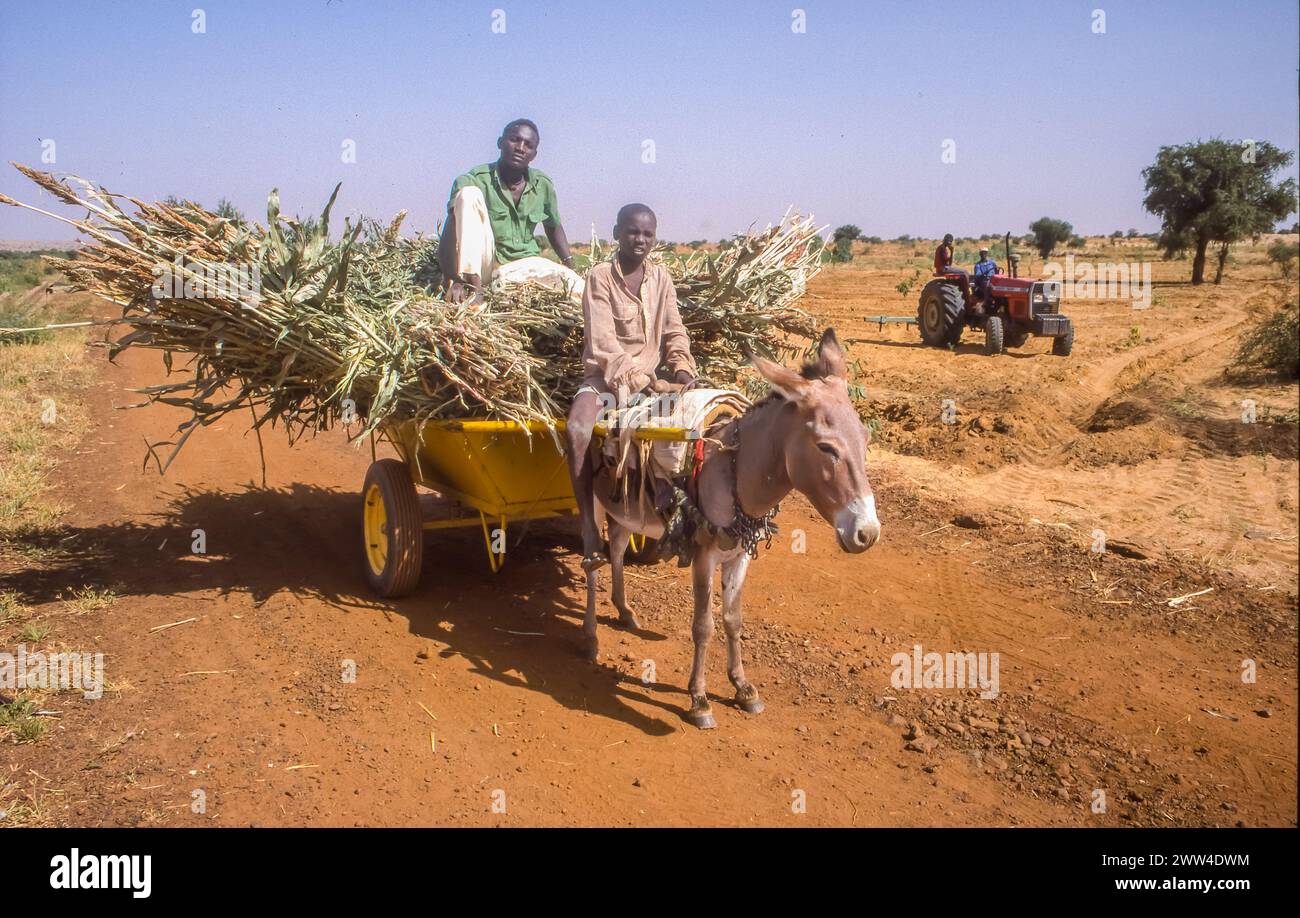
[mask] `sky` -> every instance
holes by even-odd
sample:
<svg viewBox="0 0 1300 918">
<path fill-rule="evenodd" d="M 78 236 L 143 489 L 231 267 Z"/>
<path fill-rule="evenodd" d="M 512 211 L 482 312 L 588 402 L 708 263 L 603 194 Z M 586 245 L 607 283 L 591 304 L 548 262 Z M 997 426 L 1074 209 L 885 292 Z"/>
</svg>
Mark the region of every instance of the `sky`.
<svg viewBox="0 0 1300 918">
<path fill-rule="evenodd" d="M 1296 0 L 949 2 L 639 0 L 635 2 L 399 0 L 0 0 L 0 159 L 83 176 L 116 191 L 154 200 L 171 194 L 213 205 L 222 196 L 262 220 L 268 191 L 277 186 L 286 213 L 318 213 L 336 183 L 343 183 L 335 213 L 386 218 L 405 208 L 408 230 L 435 231 L 455 175 L 496 157 L 495 139 L 510 118 L 531 117 L 542 131 L 537 166 L 554 178 L 568 237 L 608 236 L 619 205 L 640 200 L 658 211 L 661 239 L 716 239 L 779 219 L 790 205 L 832 226 L 850 222 L 879 237 L 1018 232 L 1043 215 L 1069 220 L 1079 233 L 1158 229 L 1158 219 L 1142 210 L 1142 172 L 1161 146 L 1215 137 L 1266 140 L 1294 151 L 1300 131 L 1297 99 L 1300 17 Z M 71 239 L 75 230 L 47 218 L 0 206 L 0 239 Z M 0 192 L 73 216 L 6 165 L 0 165 Z M 343 161 L 347 140 L 356 161 Z"/>
</svg>

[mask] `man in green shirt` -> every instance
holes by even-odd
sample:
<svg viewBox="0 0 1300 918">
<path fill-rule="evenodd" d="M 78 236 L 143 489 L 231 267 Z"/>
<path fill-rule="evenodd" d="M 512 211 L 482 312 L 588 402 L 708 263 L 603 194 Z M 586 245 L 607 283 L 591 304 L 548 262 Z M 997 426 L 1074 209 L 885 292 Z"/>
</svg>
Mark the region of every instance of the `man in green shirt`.
<svg viewBox="0 0 1300 918">
<path fill-rule="evenodd" d="M 535 124 L 525 118 L 509 122 L 496 143 L 500 152 L 497 162 L 481 165 L 459 176 L 453 184 L 439 248 L 439 264 L 449 285 L 449 296 L 455 303 L 478 295 L 485 284 L 515 284 L 533 282 L 567 292 L 580 303 L 584 282 L 572 269 L 573 260 L 561 221 L 554 186 L 548 175 L 529 167 L 538 151 L 539 133 Z M 540 222 L 561 264 L 542 257 L 534 233 Z"/>
</svg>

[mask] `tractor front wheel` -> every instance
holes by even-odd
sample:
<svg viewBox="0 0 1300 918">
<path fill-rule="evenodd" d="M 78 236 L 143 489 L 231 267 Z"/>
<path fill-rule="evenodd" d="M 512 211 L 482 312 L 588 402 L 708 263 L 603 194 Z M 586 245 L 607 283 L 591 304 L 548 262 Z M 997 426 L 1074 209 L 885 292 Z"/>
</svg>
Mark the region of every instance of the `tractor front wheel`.
<svg viewBox="0 0 1300 918">
<path fill-rule="evenodd" d="M 985 328 L 985 342 L 984 351 L 987 356 L 994 356 L 1004 352 L 1004 327 L 1002 318 L 998 316 L 991 316 L 986 319 Z"/>
<path fill-rule="evenodd" d="M 362 517 L 365 576 L 372 591 L 384 598 L 408 595 L 415 589 L 420 579 L 424 531 L 416 490 L 407 465 L 397 460 L 386 458 L 373 463 L 368 470 L 363 487 Z"/>
<path fill-rule="evenodd" d="M 920 333 L 925 343 L 935 347 L 949 347 L 958 343 L 962 336 L 965 308 L 960 289 L 954 284 L 938 279 L 929 281 L 922 292 L 918 307 L 917 322 Z"/>
</svg>

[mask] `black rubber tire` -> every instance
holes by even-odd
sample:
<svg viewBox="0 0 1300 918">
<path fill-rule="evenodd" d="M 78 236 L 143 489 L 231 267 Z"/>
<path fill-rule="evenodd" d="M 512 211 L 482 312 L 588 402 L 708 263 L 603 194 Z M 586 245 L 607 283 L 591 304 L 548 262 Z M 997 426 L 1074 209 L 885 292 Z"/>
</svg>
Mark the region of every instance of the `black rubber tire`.
<svg viewBox="0 0 1300 918">
<path fill-rule="evenodd" d="M 1013 331 L 1004 327 L 1004 348 L 1009 349 L 1022 347 L 1027 341 L 1030 336 L 1030 332 L 1026 330 L 1021 329 Z"/>
<path fill-rule="evenodd" d="M 1002 318 L 998 316 L 990 316 L 985 321 L 985 338 L 984 353 L 989 356 L 995 356 L 1003 353 L 1005 349 L 1004 340 L 1004 327 Z"/>
<path fill-rule="evenodd" d="M 659 543 L 655 538 L 645 537 L 643 545 L 639 551 L 630 543 L 624 555 L 625 563 L 636 565 L 652 565 L 658 562 Z"/>
<path fill-rule="evenodd" d="M 373 592 L 382 597 L 393 598 L 410 594 L 418 585 L 421 573 L 424 531 L 417 493 L 407 465 L 399 460 L 387 458 L 372 463 L 367 472 L 362 492 L 362 563 L 368 585 Z M 366 505 L 373 486 L 377 486 L 385 511 L 388 546 L 383 571 L 375 571 L 367 553 L 365 519 Z"/>
<path fill-rule="evenodd" d="M 1066 334 L 1053 338 L 1052 351 L 1053 355 L 1064 357 L 1069 356 L 1072 350 L 1074 335 L 1074 329 L 1072 323 L 1067 328 Z"/>
<path fill-rule="evenodd" d="M 963 331 L 965 308 L 960 289 L 956 284 L 946 282 L 940 279 L 933 279 L 924 287 L 918 303 L 917 326 L 926 345 L 937 347 L 949 347 L 959 343 Z"/>
</svg>

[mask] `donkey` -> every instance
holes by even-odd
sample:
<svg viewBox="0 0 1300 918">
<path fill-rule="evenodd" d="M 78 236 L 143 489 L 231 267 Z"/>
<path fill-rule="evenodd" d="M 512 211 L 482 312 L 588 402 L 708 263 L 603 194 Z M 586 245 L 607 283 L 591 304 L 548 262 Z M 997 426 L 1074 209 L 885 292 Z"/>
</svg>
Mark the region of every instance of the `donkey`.
<svg viewBox="0 0 1300 918">
<path fill-rule="evenodd" d="M 822 335 L 816 359 L 797 372 L 754 355 L 751 364 L 772 385 L 772 394 L 720 428 L 715 440 L 708 441 L 697 481 L 696 504 L 716 530 L 765 516 L 792 490 L 801 491 L 836 532 L 840 547 L 848 553 L 863 553 L 878 540 L 881 528 L 864 460 L 869 437 L 848 396 L 844 355 L 832 328 Z M 744 542 L 717 538 L 696 547 L 692 559 L 694 660 L 689 686 L 691 705 L 687 719 L 700 729 L 716 727 L 705 686 L 706 653 L 714 628 L 711 606 L 715 570 L 722 568 L 722 615 L 727 640 L 728 672 L 739 707 L 756 715 L 764 706 L 757 691 L 745 677 L 740 644 L 743 622 L 741 595 L 751 557 Z M 663 520 L 644 516 L 633 503 L 616 500 L 610 471 L 601 470 L 595 481 L 597 499 L 606 511 L 613 601 L 623 627 L 637 630 L 639 622 L 627 602 L 624 581 L 624 555 L 632 532 L 658 538 L 663 534 Z M 598 570 L 587 571 L 587 602 L 583 630 L 587 658 L 594 661 L 598 653 L 596 618 Z"/>
</svg>

